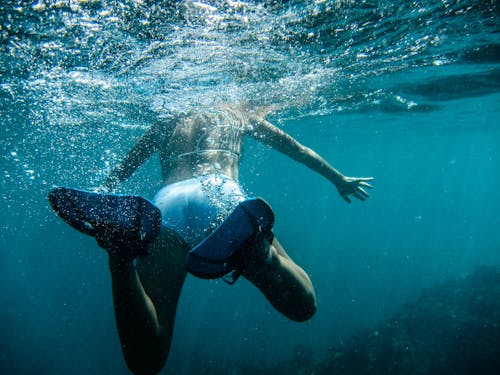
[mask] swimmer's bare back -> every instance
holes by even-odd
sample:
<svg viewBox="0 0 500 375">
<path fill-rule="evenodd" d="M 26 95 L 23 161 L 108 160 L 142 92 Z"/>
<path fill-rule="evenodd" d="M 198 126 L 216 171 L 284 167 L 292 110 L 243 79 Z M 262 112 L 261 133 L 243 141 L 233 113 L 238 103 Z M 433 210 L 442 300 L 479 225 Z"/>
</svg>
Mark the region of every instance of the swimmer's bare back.
<svg viewBox="0 0 500 375">
<path fill-rule="evenodd" d="M 120 164 L 108 177 L 102 188 L 110 191 L 121 181 L 126 179 L 147 159 L 155 152 L 159 153 L 161 164 L 163 181 L 165 185 L 207 174 L 222 174 L 237 181 L 243 137 L 251 130 L 250 118 L 247 114 L 233 107 L 226 106 L 223 108 L 207 110 L 176 117 L 154 124 L 143 134 Z"/>
<path fill-rule="evenodd" d="M 202 175 L 213 174 L 223 174 L 237 181 L 240 158 L 243 138 L 249 129 L 249 118 L 242 113 L 235 110 L 221 109 L 208 111 L 183 117 L 173 121 L 172 124 L 158 125 L 165 128 L 160 133 L 159 153 L 163 172 L 163 182 L 167 184 Z"/>
</svg>

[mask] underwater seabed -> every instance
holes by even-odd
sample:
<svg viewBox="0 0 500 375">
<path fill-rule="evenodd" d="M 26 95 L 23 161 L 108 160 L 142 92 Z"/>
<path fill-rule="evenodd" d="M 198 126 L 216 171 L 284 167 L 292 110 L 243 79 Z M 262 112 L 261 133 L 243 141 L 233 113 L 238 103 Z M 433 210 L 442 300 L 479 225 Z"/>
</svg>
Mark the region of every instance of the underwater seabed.
<svg viewBox="0 0 500 375">
<path fill-rule="evenodd" d="M 391 318 L 375 328 L 359 332 L 342 344 L 332 347 L 327 357 L 315 363 L 313 359 L 313 353 L 306 347 L 297 347 L 292 359 L 269 368 L 265 368 L 245 362 L 219 364 L 215 362 L 209 362 L 200 369 L 197 362 L 191 362 L 193 372 L 187 369 L 186 373 L 195 373 L 200 375 L 223 374 L 246 375 L 276 375 L 280 374 L 295 375 L 313 374 L 318 375 L 388 375 L 447 374 L 462 375 L 469 374 L 480 375 L 497 374 L 500 367 L 500 266 L 479 266 L 471 273 L 463 278 L 447 281 L 425 289 L 417 300 L 407 304 Z"/>
</svg>

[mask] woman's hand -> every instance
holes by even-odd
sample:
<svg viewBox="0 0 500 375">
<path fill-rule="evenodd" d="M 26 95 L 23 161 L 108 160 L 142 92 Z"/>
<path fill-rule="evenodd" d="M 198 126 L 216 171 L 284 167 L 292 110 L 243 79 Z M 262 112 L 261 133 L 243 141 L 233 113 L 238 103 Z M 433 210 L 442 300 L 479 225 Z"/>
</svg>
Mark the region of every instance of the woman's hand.
<svg viewBox="0 0 500 375">
<path fill-rule="evenodd" d="M 341 196 L 346 202 L 351 203 L 350 195 L 364 202 L 369 196 L 367 192 L 364 188 L 372 189 L 372 186 L 366 182 L 373 180 L 373 177 L 364 178 L 350 177 L 343 177 L 340 181 L 335 184 L 338 191 Z"/>
</svg>

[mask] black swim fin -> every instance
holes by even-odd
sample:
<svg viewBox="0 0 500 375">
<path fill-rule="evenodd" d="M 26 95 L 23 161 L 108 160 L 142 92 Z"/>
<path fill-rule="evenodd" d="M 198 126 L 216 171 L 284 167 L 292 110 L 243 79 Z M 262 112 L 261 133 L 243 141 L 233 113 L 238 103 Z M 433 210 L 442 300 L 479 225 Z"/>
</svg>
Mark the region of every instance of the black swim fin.
<svg viewBox="0 0 500 375">
<path fill-rule="evenodd" d="M 116 255 L 123 259 L 133 259 L 137 257 L 147 255 L 147 245 L 158 236 L 161 225 L 161 212 L 155 205 L 143 197 L 135 196 L 97 193 L 76 189 L 61 187 L 53 190 L 49 193 L 48 198 L 53 209 L 62 219 L 74 228 L 84 233 L 95 237 L 99 245 L 107 250 L 110 255 Z"/>
<path fill-rule="evenodd" d="M 227 282 L 234 283 L 239 275 L 245 262 L 245 254 L 240 254 L 243 250 L 251 248 L 258 235 L 263 235 L 271 243 L 273 238 L 272 227 L 274 223 L 274 215 L 272 210 L 262 198 L 252 198 L 239 203 L 236 207 L 220 226 L 213 231 L 210 235 L 188 253 L 187 258 L 187 268 L 189 272 L 198 277 L 210 279 L 216 278 L 233 273 L 233 280 Z"/>
</svg>

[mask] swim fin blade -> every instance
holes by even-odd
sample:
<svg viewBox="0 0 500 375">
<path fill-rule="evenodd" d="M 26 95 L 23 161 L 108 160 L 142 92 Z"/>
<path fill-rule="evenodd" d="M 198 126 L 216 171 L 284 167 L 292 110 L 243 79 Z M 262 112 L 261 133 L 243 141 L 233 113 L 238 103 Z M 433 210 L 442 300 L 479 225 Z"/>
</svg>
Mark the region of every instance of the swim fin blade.
<svg viewBox="0 0 500 375">
<path fill-rule="evenodd" d="M 128 259 L 132 259 L 139 256 L 147 255 L 147 244 L 154 240 L 158 235 L 161 227 L 161 212 L 155 205 L 143 197 L 135 196 L 98 193 L 64 187 L 60 187 L 51 191 L 48 196 L 49 202 L 56 213 L 67 223 L 74 228 L 88 235 L 95 237 L 99 245 L 104 248 L 111 254 Z"/>
<path fill-rule="evenodd" d="M 198 277 L 210 279 L 221 277 L 237 269 L 239 265 L 238 256 L 243 249 L 249 246 L 259 233 L 263 233 L 271 243 L 273 235 L 271 231 L 274 223 L 274 215 L 272 210 L 266 202 L 260 198 L 250 198 L 238 204 L 221 225 L 217 228 L 206 238 L 191 250 L 187 256 L 187 268 L 189 272 Z"/>
</svg>

